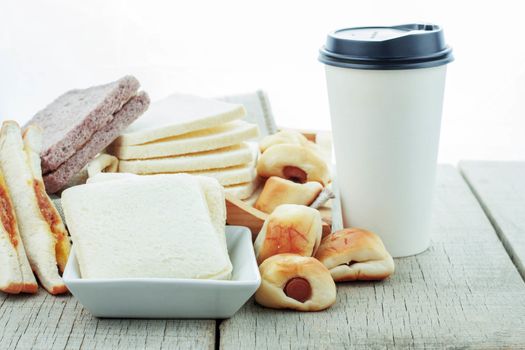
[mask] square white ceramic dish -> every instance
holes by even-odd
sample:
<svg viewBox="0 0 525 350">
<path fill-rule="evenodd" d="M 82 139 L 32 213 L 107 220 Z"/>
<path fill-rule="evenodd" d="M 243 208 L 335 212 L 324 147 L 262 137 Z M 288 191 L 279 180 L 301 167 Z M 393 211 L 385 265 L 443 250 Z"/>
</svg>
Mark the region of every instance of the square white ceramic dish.
<svg viewBox="0 0 525 350">
<path fill-rule="evenodd" d="M 94 316 L 113 318 L 230 318 L 251 297 L 260 285 L 261 280 L 253 249 L 251 232 L 247 228 L 238 226 L 226 226 L 226 234 L 228 251 L 233 267 L 232 279 L 228 281 L 154 278 L 92 279 L 82 279 L 80 273 L 76 259 L 74 245 L 65 269 L 63 277 L 65 283 L 71 292 Z"/>
</svg>

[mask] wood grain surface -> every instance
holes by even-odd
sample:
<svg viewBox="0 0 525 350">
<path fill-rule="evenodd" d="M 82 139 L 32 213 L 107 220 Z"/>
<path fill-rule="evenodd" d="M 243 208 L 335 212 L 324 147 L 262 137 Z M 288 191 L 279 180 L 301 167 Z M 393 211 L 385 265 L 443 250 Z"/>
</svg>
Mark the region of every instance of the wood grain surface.
<svg viewBox="0 0 525 350">
<path fill-rule="evenodd" d="M 4 350 L 11 349 L 214 349 L 215 335 L 216 322 L 212 320 L 167 320 L 99 319 L 94 317 L 86 310 L 70 295 L 55 297 L 48 294 L 41 288 L 39 293 L 33 296 L 25 295 L 7 295 L 0 292 L 0 349 Z"/>
<path fill-rule="evenodd" d="M 396 272 L 389 280 L 373 283 L 343 283 L 338 285 L 337 303 L 329 310 L 317 313 L 303 313 L 265 309 L 250 301 L 232 318 L 220 324 L 220 348 L 228 349 L 354 348 L 360 349 L 423 348 L 480 348 L 484 349 L 525 348 L 525 285 L 475 198 L 457 170 L 450 166 L 441 166 L 438 173 L 436 197 L 432 228 L 432 245 L 425 253 L 412 257 L 396 259 Z"/>
<path fill-rule="evenodd" d="M 504 245 L 523 278 L 525 279 L 525 162 L 495 162 L 465 161 L 460 163 L 460 168 L 465 178 L 484 209 L 486 214 L 491 221 Z"/>
</svg>

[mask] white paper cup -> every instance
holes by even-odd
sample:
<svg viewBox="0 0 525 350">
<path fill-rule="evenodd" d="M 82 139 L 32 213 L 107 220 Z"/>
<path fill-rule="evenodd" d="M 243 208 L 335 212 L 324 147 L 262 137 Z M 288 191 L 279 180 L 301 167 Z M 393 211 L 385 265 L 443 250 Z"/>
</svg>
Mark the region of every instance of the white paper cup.
<svg viewBox="0 0 525 350">
<path fill-rule="evenodd" d="M 388 251 L 396 258 L 416 254 L 428 249 L 430 239 L 429 233 L 439 139 L 443 96 L 445 83 L 446 65 L 453 58 L 449 57 L 436 64 L 413 65 L 407 69 L 399 69 L 403 66 L 396 59 L 395 68 L 389 68 L 386 58 L 381 58 L 382 66 L 375 66 L 369 61 L 364 69 L 354 62 L 347 66 L 329 64 L 325 66 L 336 161 L 337 178 L 342 204 L 344 227 L 361 227 L 377 233 L 382 239 Z"/>
</svg>

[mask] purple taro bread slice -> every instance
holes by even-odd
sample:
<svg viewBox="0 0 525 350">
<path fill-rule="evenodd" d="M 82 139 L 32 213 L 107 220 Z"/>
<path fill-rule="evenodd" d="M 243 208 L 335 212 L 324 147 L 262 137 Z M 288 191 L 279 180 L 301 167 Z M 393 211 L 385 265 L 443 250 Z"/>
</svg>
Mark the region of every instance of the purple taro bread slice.
<svg viewBox="0 0 525 350">
<path fill-rule="evenodd" d="M 119 136 L 121 132 L 147 110 L 150 102 L 148 95 L 144 92 L 140 92 L 137 96 L 133 97 L 115 114 L 110 122 L 105 127 L 94 133 L 88 142 L 71 157 L 54 171 L 44 175 L 44 181 L 47 192 L 51 194 L 59 191 L 65 187 L 73 176 L 74 176 L 98 154 Z"/>
<path fill-rule="evenodd" d="M 82 89 L 71 90 L 62 95 L 34 116 L 26 125 L 37 124 L 43 130 L 41 159 L 42 163 L 42 172 L 45 174 L 56 169 L 73 155 L 88 141 L 95 132 L 103 128 L 112 120 L 115 113 L 138 92 L 140 84 L 134 76 L 126 76 L 116 81 L 103 85 Z"/>
</svg>

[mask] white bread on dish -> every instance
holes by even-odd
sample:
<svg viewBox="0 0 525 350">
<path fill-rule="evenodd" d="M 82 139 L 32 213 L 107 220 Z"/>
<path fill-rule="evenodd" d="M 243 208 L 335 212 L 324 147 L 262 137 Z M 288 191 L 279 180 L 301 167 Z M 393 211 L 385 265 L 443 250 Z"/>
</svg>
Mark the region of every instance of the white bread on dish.
<svg viewBox="0 0 525 350">
<path fill-rule="evenodd" d="M 101 173 L 90 179 L 88 184 L 67 189 L 62 195 L 62 205 L 75 247 L 82 278 L 155 278 L 230 279 L 232 266 L 226 249 L 224 227 L 226 213 L 223 190 L 217 181 L 207 178 L 203 179 L 186 174 L 167 174 L 144 176 L 122 173 Z"/>
<path fill-rule="evenodd" d="M 394 262 L 391 256 L 385 248 L 380 238 L 372 232 L 361 229 L 353 228 L 341 230 L 325 237 L 321 243 L 315 257 L 329 269 L 335 282 L 362 280 L 379 280 L 384 279 L 391 275 L 394 271 Z"/>
<path fill-rule="evenodd" d="M 170 137 L 139 145 L 121 145 L 114 143 L 108 147 L 107 152 L 115 156 L 120 159 L 128 160 L 135 159 L 144 159 L 166 157 L 200 152 L 212 150 L 231 146 L 256 137 L 258 136 L 258 129 L 257 125 L 248 123 L 240 120 L 237 120 L 217 126 L 192 132 L 186 134 Z"/>
<path fill-rule="evenodd" d="M 336 300 L 336 286 L 327 268 L 315 258 L 311 257 L 306 257 L 294 254 L 278 254 L 267 259 L 259 266 L 261 277 L 261 284 L 255 295 L 256 302 L 265 307 L 280 309 L 287 308 L 302 311 L 319 311 L 327 308 L 334 304 Z"/>
<path fill-rule="evenodd" d="M 321 216 L 318 210 L 301 205 L 285 204 L 277 207 L 266 219 L 254 243 L 254 248 L 258 264 L 260 264 L 266 259 L 274 255 L 286 253 L 291 253 L 306 256 L 310 256 L 314 255 L 320 243 L 322 235 L 322 225 Z"/>
<path fill-rule="evenodd" d="M 330 174 L 329 169 L 326 163 L 318 152 L 309 147 L 295 144 L 277 144 L 267 149 L 261 156 L 257 164 L 257 170 L 259 175 L 265 178 L 275 176 L 290 180 L 295 182 L 302 183 L 313 181 L 318 182 L 324 186 L 330 181 Z"/>
<path fill-rule="evenodd" d="M 236 104 L 184 94 L 174 94 L 156 102 L 151 103 L 144 115 L 128 127 L 114 142 L 115 145 L 138 145 L 161 139 L 189 133 L 195 131 L 215 127 L 242 118 L 246 115 L 246 111 L 242 105 Z"/>
<path fill-rule="evenodd" d="M 38 288 L 36 280 L 31 270 L 19 232 L 16 216 L 9 192 L 4 179 L 2 171 L 0 169 L 0 291 L 11 294 L 26 293 L 36 293 Z"/>
<path fill-rule="evenodd" d="M 170 157 L 132 160 L 121 160 L 119 166 L 119 172 L 123 172 L 139 174 L 173 173 L 193 171 L 223 168 L 242 165 L 253 161 L 254 155 L 249 145 L 243 142 L 239 144 L 215 150 Z"/>
<path fill-rule="evenodd" d="M 34 126 L 27 127 L 23 139 L 20 128 L 15 121 L 5 121 L 0 132 L 0 166 L 4 174 L 6 184 L 9 189 L 18 221 L 20 234 L 31 266 L 44 288 L 51 294 L 67 293 L 67 289 L 62 280 L 59 273 L 63 271 L 69 255 L 70 244 L 68 236 L 59 214 L 47 194 L 42 179 L 40 164 L 40 152 L 41 136 L 40 129 Z"/>
<path fill-rule="evenodd" d="M 314 202 L 323 189 L 323 186 L 319 183 L 314 181 L 301 184 L 293 182 L 289 180 L 274 176 L 268 178 L 254 206 L 256 208 L 266 213 L 272 213 L 277 206 L 284 204 L 295 204 L 309 206 Z"/>
</svg>

